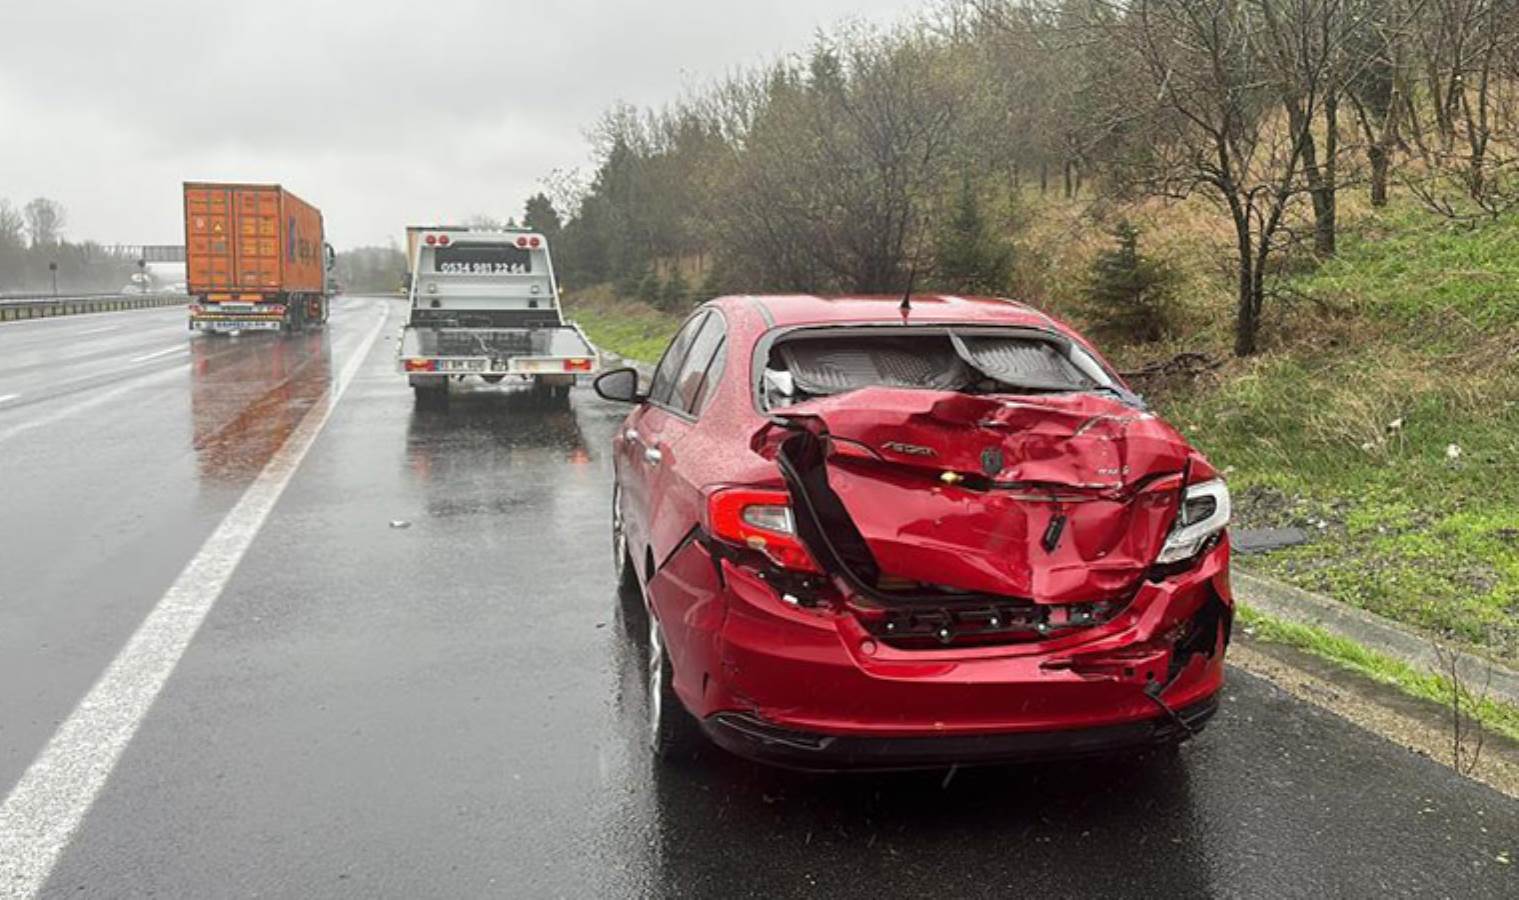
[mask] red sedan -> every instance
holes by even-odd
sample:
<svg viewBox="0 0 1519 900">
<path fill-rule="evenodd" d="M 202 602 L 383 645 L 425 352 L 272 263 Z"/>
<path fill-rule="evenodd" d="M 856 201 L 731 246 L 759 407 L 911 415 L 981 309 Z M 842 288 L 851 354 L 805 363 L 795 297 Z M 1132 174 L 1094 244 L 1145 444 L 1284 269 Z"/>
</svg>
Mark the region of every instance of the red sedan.
<svg viewBox="0 0 1519 900">
<path fill-rule="evenodd" d="M 1232 618 L 1228 546 L 1229 492 L 1213 467 L 1181 435 L 1151 412 L 1083 337 L 1031 307 L 995 298 L 726 297 L 704 304 L 681 326 L 644 393 L 633 369 L 606 372 L 595 385 L 602 397 L 636 404 L 614 439 L 613 549 L 625 593 L 647 617 L 650 733 L 656 755 L 665 758 L 689 752 L 701 733 L 739 755 L 802 769 L 911 768 L 1093 753 L 1180 742 L 1195 734 L 1217 709 Z"/>
</svg>

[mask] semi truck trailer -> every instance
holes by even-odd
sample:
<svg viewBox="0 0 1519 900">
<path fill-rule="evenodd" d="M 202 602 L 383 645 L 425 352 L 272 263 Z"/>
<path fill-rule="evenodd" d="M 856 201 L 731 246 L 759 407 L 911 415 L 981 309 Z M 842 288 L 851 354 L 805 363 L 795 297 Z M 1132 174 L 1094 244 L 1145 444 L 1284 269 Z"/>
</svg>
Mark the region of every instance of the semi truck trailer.
<svg viewBox="0 0 1519 900">
<path fill-rule="evenodd" d="M 530 383 L 532 390 L 547 403 L 566 404 L 576 377 L 596 373 L 598 353 L 579 327 L 563 318 L 547 240 L 541 234 L 523 231 L 491 231 L 439 226 L 411 226 L 407 234 L 410 312 L 399 347 L 399 369 L 408 376 L 419 406 L 447 405 L 450 383 L 477 376 L 491 384 L 511 379 Z"/>
<path fill-rule="evenodd" d="M 190 295 L 189 328 L 214 334 L 250 330 L 295 331 L 327 321 L 333 253 L 326 241 L 321 211 L 278 185 L 185 182 L 186 290 Z"/>
</svg>

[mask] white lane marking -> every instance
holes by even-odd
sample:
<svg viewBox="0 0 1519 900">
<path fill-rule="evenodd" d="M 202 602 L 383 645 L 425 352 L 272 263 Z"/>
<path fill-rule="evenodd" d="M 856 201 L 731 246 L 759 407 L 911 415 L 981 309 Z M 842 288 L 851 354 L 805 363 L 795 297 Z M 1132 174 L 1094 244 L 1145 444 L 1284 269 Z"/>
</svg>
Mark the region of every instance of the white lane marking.
<svg viewBox="0 0 1519 900">
<path fill-rule="evenodd" d="M 117 330 L 121 327 L 117 325 L 110 325 L 101 327 L 82 330 L 78 332 L 79 336 L 97 334 Z"/>
<path fill-rule="evenodd" d="M 180 353 L 189 351 L 189 346 L 186 344 L 181 344 L 144 355 L 134 357 L 129 361 L 133 363 L 145 362 L 172 354 Z"/>
<path fill-rule="evenodd" d="M 257 534 L 373 347 L 390 313 L 386 303 L 378 320 L 341 372 L 324 405 L 314 406 L 271 459 L 22 776 L 0 807 L 0 898 L 35 898 L 137 729 Z"/>
<path fill-rule="evenodd" d="M 0 395 L 0 403 L 4 403 L 22 396 L 20 394 L 12 393 L 8 394 Z"/>
</svg>

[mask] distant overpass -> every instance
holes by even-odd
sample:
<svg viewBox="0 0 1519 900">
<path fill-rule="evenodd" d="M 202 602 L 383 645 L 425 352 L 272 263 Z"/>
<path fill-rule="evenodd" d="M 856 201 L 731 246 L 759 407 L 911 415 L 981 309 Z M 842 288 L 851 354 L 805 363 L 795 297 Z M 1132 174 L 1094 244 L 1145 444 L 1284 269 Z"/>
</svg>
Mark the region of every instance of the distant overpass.
<svg viewBox="0 0 1519 900">
<path fill-rule="evenodd" d="M 102 251 L 109 255 L 128 260 L 142 260 L 148 263 L 184 263 L 186 259 L 186 249 L 184 245 L 139 245 L 119 244 L 102 246 Z"/>
</svg>

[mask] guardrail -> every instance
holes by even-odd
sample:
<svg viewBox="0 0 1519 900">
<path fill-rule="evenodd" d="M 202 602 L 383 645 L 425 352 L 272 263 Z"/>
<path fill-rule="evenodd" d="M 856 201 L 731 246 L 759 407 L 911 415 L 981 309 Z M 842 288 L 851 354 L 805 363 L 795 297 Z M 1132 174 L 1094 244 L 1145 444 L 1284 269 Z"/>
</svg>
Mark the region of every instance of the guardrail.
<svg viewBox="0 0 1519 900">
<path fill-rule="evenodd" d="M 190 297 L 184 294 L 95 294 L 51 297 L 0 298 L 0 322 L 88 313 L 183 305 L 189 303 Z"/>
</svg>

